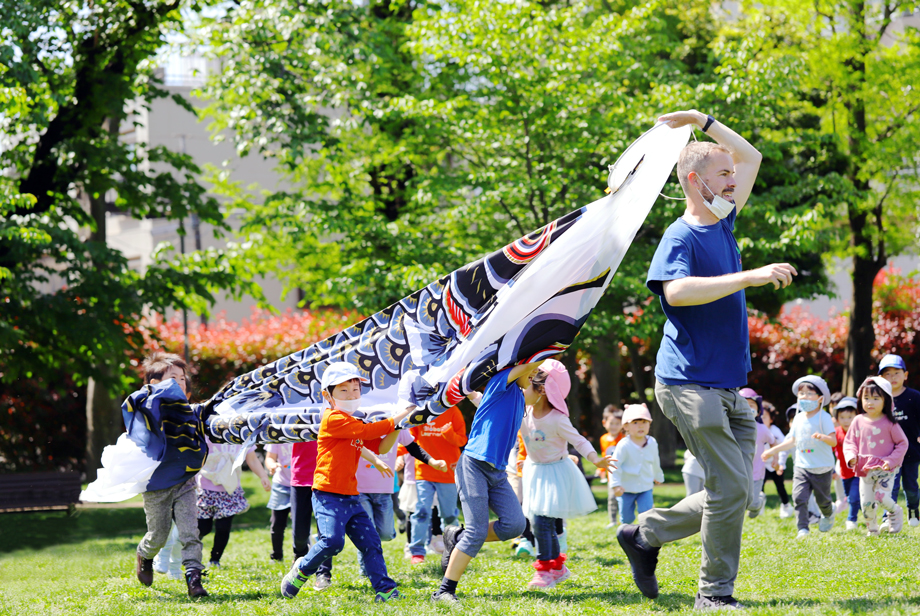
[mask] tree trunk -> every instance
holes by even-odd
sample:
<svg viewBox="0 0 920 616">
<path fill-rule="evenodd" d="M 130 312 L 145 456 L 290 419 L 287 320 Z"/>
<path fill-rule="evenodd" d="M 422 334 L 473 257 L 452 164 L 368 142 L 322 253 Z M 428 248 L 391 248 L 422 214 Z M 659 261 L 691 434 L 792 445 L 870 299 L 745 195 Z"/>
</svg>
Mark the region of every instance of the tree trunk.
<svg viewBox="0 0 920 616">
<path fill-rule="evenodd" d="M 646 389 L 653 385 L 654 365 L 652 365 L 652 370 L 646 374 L 638 347 L 633 344 L 626 344 L 629 351 L 634 384 L 639 399 L 647 405 L 652 417 L 651 434 L 658 443 L 660 460 L 662 467 L 674 467 L 676 459 L 677 431 L 674 425 L 661 411 L 654 396 L 646 397 Z M 651 374 L 651 378 L 645 376 Z"/>
<path fill-rule="evenodd" d="M 90 482 L 96 480 L 97 472 L 101 465 L 101 455 L 105 446 L 114 444 L 120 434 L 124 431 L 120 405 L 117 400 L 113 399 L 105 387 L 90 377 L 87 387 L 86 415 L 87 421 L 86 481 Z"/>
<path fill-rule="evenodd" d="M 605 339 L 599 339 L 597 345 L 597 352 L 591 356 L 592 373 L 590 382 L 591 396 L 591 406 L 589 434 L 593 437 L 599 437 L 603 432 L 602 420 L 604 407 L 610 403 L 621 407 L 620 366 L 620 351 L 618 342 Z"/>
<path fill-rule="evenodd" d="M 856 256 L 854 260 L 853 278 L 853 288 L 849 329 L 845 351 L 845 361 L 843 381 L 843 392 L 847 395 L 854 396 L 858 387 L 868 375 L 871 362 L 871 352 L 875 345 L 875 337 L 872 313 L 873 305 L 873 282 L 883 264 L 875 259 L 869 259 Z"/>
</svg>

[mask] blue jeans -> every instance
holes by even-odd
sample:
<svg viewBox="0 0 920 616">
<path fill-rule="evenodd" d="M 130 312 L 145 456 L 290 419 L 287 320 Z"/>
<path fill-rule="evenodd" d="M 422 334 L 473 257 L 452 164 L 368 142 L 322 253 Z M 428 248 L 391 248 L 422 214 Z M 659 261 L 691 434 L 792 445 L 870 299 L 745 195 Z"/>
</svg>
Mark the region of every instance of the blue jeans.
<svg viewBox="0 0 920 616">
<path fill-rule="evenodd" d="M 426 545 L 429 539 L 431 524 L 431 515 L 435 493 L 438 499 L 442 528 L 456 523 L 458 519 L 458 513 L 456 505 L 458 494 L 456 483 L 441 483 L 426 481 L 417 481 L 417 488 L 418 498 L 415 510 L 411 517 L 411 539 L 409 546 L 410 554 L 424 556 L 426 552 Z"/>
<path fill-rule="evenodd" d="M 636 508 L 640 514 L 653 508 L 653 490 L 649 490 L 641 493 L 633 493 L 625 492 L 622 496 L 618 497 L 619 508 L 622 524 L 632 524 L 635 520 L 637 515 Z"/>
<path fill-rule="evenodd" d="M 392 494 L 374 493 L 358 494 L 359 502 L 373 522 L 381 541 L 391 541 L 396 535 Z M 367 573 L 362 552 L 358 550 L 357 557 L 361 574 L 367 577 Z"/>
<path fill-rule="evenodd" d="M 557 531 L 557 518 L 536 515 L 533 519 L 533 533 L 537 541 L 538 549 L 537 560 L 544 561 L 557 559 L 560 555 L 560 549 Z"/>
<path fill-rule="evenodd" d="M 397 586 L 396 582 L 388 577 L 379 536 L 368 514 L 362 505 L 358 496 L 344 495 L 314 490 L 312 495 L 313 509 L 320 535 L 317 543 L 312 546 L 306 556 L 300 559 L 297 564 L 302 574 L 308 576 L 317 572 L 323 563 L 342 551 L 346 534 L 363 556 L 367 573 L 375 592 L 388 592 Z"/>
<path fill-rule="evenodd" d="M 857 522 L 860 509 L 859 477 L 843 478 L 844 490 L 847 496 L 847 500 L 849 504 L 849 512 L 847 518 L 848 521 Z"/>
<path fill-rule="evenodd" d="M 920 504 L 920 488 L 918 488 L 918 460 L 905 458 L 899 471 L 895 478 L 892 493 L 892 499 L 897 503 L 901 484 L 903 479 L 904 488 L 908 509 L 917 509 Z"/>
<path fill-rule="evenodd" d="M 525 530 L 526 522 L 520 504 L 509 482 L 504 469 L 499 470 L 486 462 L 461 454 L 456 467 L 455 474 L 462 509 L 464 514 L 465 528 L 455 547 L 471 558 L 477 555 L 487 537 L 490 523 L 489 516 L 490 509 L 498 516 L 492 529 L 500 541 L 504 541 L 517 537 Z"/>
</svg>

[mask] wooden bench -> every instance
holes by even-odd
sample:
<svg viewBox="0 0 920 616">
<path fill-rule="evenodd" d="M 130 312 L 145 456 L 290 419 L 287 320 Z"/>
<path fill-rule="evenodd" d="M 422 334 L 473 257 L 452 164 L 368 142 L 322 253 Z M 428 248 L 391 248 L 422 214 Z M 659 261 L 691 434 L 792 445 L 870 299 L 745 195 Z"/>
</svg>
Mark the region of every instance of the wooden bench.
<svg viewBox="0 0 920 616">
<path fill-rule="evenodd" d="M 16 474 L 0 474 L 0 513 L 62 510 L 73 513 L 81 491 L 81 474 L 77 472 L 36 472 Z"/>
</svg>

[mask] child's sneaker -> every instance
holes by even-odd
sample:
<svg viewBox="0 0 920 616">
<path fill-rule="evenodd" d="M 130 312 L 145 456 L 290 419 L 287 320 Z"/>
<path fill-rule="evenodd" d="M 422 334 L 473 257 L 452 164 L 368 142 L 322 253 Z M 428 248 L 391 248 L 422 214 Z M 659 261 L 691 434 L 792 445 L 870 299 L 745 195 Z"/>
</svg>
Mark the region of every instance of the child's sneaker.
<svg viewBox="0 0 920 616">
<path fill-rule="evenodd" d="M 202 571 L 197 569 L 191 569 L 185 574 L 185 578 L 187 585 L 188 596 L 192 598 L 205 597 L 209 596 L 207 592 L 203 587 L 201 581 Z"/>
<path fill-rule="evenodd" d="M 528 585 L 528 590 L 548 590 L 554 587 L 556 583 L 552 572 L 547 570 L 537 570 Z M 539 563 L 545 561 L 536 561 Z"/>
<path fill-rule="evenodd" d="M 797 539 L 804 539 L 808 537 L 810 533 L 809 529 L 805 528 L 801 529 L 799 529 L 796 536 Z"/>
<path fill-rule="evenodd" d="M 136 577 L 145 586 L 151 586 L 153 581 L 153 560 L 144 558 L 140 553 L 136 553 Z"/>
<path fill-rule="evenodd" d="M 894 534 L 898 533 L 903 529 L 904 509 L 898 505 L 895 505 L 895 510 L 889 513 L 889 527 L 888 529 L 889 533 Z"/>
<path fill-rule="evenodd" d="M 834 517 L 821 516 L 819 523 L 819 530 L 822 532 L 826 532 L 830 531 L 834 524 Z"/>
<path fill-rule="evenodd" d="M 410 559 L 410 564 L 415 565 L 423 564 L 425 559 L 424 555 L 412 555 Z"/>
<path fill-rule="evenodd" d="M 294 598 L 299 592 L 309 577 L 300 572 L 299 559 L 284 577 L 281 583 L 281 593 L 284 598 Z"/>
<path fill-rule="evenodd" d="M 386 602 L 402 598 L 395 586 L 394 588 L 387 592 L 377 592 L 375 598 L 375 602 Z"/>
<path fill-rule="evenodd" d="M 534 547 L 530 541 L 524 538 L 522 538 L 518 543 L 515 552 L 515 556 L 521 556 L 526 555 L 532 557 L 536 557 L 536 551 Z"/>
<path fill-rule="evenodd" d="M 455 594 L 440 589 L 433 593 L 430 599 L 435 602 L 457 603 L 460 601 Z"/>
<path fill-rule="evenodd" d="M 890 522 L 888 517 L 887 514 L 880 525 L 879 524 L 878 530 L 881 531 L 887 531 L 889 528 Z"/>
<path fill-rule="evenodd" d="M 909 526 L 913 527 L 917 527 L 920 523 L 920 511 L 914 507 L 913 509 L 909 509 Z"/>
<path fill-rule="evenodd" d="M 850 531 L 855 530 L 859 527 L 858 526 L 857 522 L 856 522 L 848 520 L 845 522 L 845 530 Z"/>
<path fill-rule="evenodd" d="M 444 546 L 443 535 L 434 535 L 431 540 L 430 545 L 434 552 L 438 554 L 443 554 L 444 550 Z"/>
<path fill-rule="evenodd" d="M 842 513 L 848 508 L 848 503 L 843 500 L 838 500 L 835 504 L 835 508 L 834 515 Z"/>
<path fill-rule="evenodd" d="M 327 573 L 322 573 L 315 576 L 314 580 L 313 589 L 318 591 L 322 591 L 330 587 L 332 583 L 331 580 L 331 576 Z"/>
<path fill-rule="evenodd" d="M 560 554 L 557 558 L 550 561 L 550 572 L 552 573 L 555 583 L 558 584 L 570 578 L 572 574 L 564 564 L 567 559 L 566 554 Z"/>
<path fill-rule="evenodd" d="M 780 506 L 780 510 L 779 515 L 780 519 L 788 519 L 794 515 L 794 510 L 791 503 L 787 503 Z"/>
<path fill-rule="evenodd" d="M 609 522 L 605 527 L 605 529 L 617 529 L 619 525 L 618 523 L 614 522 Z"/>
<path fill-rule="evenodd" d="M 879 526 L 876 518 L 874 516 L 871 518 L 866 518 L 867 534 L 868 537 L 875 537 L 879 536 Z"/>
</svg>

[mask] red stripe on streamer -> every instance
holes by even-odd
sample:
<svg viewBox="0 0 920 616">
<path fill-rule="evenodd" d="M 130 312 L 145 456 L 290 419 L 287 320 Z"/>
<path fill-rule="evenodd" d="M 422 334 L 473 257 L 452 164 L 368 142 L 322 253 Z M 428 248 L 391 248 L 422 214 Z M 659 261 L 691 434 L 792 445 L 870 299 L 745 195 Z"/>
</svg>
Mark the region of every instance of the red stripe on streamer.
<svg viewBox="0 0 920 616">
<path fill-rule="evenodd" d="M 446 401 L 449 406 L 455 406 L 465 397 L 460 388 L 460 382 L 465 371 L 465 368 L 451 379 L 446 390 L 445 395 Z"/>
</svg>

